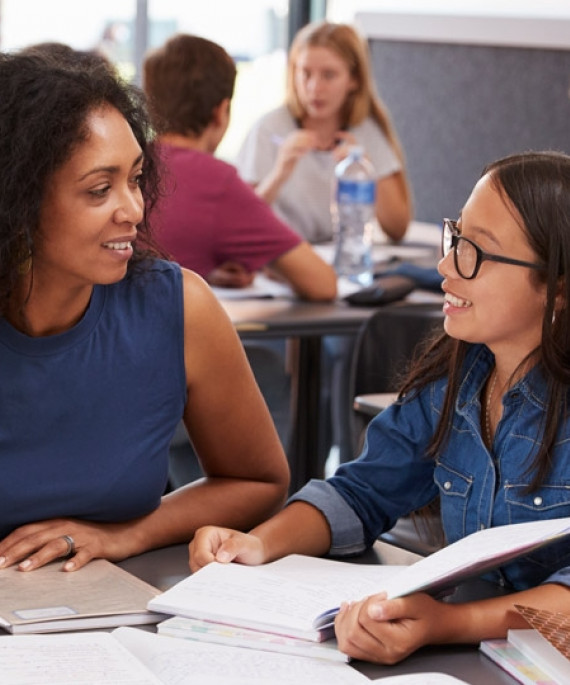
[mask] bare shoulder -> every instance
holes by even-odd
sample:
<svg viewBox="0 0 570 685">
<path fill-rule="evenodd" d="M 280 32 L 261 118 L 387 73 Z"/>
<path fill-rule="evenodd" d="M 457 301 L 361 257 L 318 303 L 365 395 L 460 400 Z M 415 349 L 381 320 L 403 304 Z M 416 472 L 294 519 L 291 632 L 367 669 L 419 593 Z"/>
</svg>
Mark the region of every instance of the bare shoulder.
<svg viewBox="0 0 570 685">
<path fill-rule="evenodd" d="M 212 369 L 215 368 L 230 378 L 247 363 L 243 348 L 234 326 L 226 312 L 209 286 L 198 274 L 182 268 L 184 311 L 184 352 L 187 386 L 201 387 L 204 382 L 211 383 Z"/>
<path fill-rule="evenodd" d="M 204 344 L 212 334 L 216 336 L 223 335 L 235 338 L 235 330 L 229 318 L 224 309 L 206 281 L 197 274 L 187 269 L 182 268 L 183 284 L 184 324 L 186 335 L 194 341 L 201 340 Z"/>
<path fill-rule="evenodd" d="M 196 273 L 186 268 L 181 268 L 183 280 L 183 295 L 185 318 L 199 318 L 202 316 L 207 316 L 212 317 L 216 311 L 225 315 L 224 311 L 218 300 L 210 287 L 203 278 Z"/>
</svg>

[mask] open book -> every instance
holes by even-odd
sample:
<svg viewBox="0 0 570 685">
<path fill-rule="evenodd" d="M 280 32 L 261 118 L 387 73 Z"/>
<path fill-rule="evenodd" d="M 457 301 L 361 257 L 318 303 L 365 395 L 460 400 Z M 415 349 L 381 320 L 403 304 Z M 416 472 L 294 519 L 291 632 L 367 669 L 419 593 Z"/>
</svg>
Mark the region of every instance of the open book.
<svg viewBox="0 0 570 685">
<path fill-rule="evenodd" d="M 292 683 L 325 683 L 329 685 L 366 685 L 370 680 L 347 664 L 303 657 L 257 651 L 189 641 L 157 635 L 137 628 L 122 627 L 111 632 L 83 632 L 41 635 L 5 636 L 0 641 L 0 669 L 2 685 L 17 685 L 36 683 L 43 685 L 75 685 L 82 683 L 93 685 L 195 685 L 288 685 Z"/>
<path fill-rule="evenodd" d="M 147 603 L 160 591 L 107 560 L 97 558 L 76 572 L 63 572 L 61 559 L 31 572 L 21 572 L 14 566 L 0 570 L 0 628 L 13 633 L 38 633 L 68 630 L 103 628 L 134 624 L 155 623 L 165 617 L 147 610 Z"/>
<path fill-rule="evenodd" d="M 328 639 L 333 633 L 334 618 L 342 601 L 360 599 L 368 595 L 385 591 L 390 599 L 419 591 L 438 593 L 540 546 L 551 543 L 570 533 L 570 517 L 502 526 L 479 531 L 406 567 L 364 565 L 292 555 L 281 560 L 257 567 L 229 564 L 212 563 L 151 600 L 147 608 L 155 611 L 316 641 Z"/>
</svg>

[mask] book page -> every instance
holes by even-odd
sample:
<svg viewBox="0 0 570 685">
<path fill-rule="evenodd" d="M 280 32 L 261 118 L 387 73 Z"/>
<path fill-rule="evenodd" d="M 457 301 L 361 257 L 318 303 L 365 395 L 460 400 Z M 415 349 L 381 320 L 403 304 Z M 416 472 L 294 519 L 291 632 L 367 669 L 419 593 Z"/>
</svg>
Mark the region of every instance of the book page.
<svg viewBox="0 0 570 685">
<path fill-rule="evenodd" d="M 261 298 L 260 299 L 286 297 L 284 298 L 294 299 L 295 295 L 292 289 L 288 284 L 268 277 L 262 273 L 256 273 L 252 285 L 241 288 L 210 286 L 214 293 L 219 299 L 233 300 L 238 299 Z"/>
<path fill-rule="evenodd" d="M 283 562 L 281 570 L 280 561 L 256 567 L 250 567 L 238 564 L 221 564 L 213 562 L 149 602 L 149 608 L 173 614 L 258 628 L 264 630 L 313 631 L 313 622 L 317 616 L 342 600 L 370 594 L 382 585 L 382 579 L 391 576 L 402 567 L 351 564 L 343 562 L 297 557 Z"/>
<path fill-rule="evenodd" d="M 0 682 L 4 685 L 80 685 L 84 682 L 93 685 L 162 685 L 162 681 L 157 678 L 109 633 L 81 632 L 77 633 L 50 635 L 5 636 L 0 639 Z"/>
<path fill-rule="evenodd" d="M 38 624 L 52 620 L 71 619 L 79 622 L 84 617 L 138 613 L 145 614 L 148 601 L 159 593 L 157 589 L 108 561 L 97 558 L 76 572 L 63 572 L 61 560 L 52 563 L 28 573 L 18 571 L 15 566 L 0 570 L 0 616 L 4 625 Z"/>
<path fill-rule="evenodd" d="M 557 540 L 570 532 L 570 518 L 562 518 L 521 523 L 494 527 L 476 532 L 448 546 L 413 564 L 391 579 L 382 587 L 378 587 L 378 591 L 385 590 L 389 597 L 395 597 L 423 590 L 436 590 L 448 587 L 460 581 L 480 574 L 539 546 Z"/>
<path fill-rule="evenodd" d="M 370 682 L 368 678 L 348 665 L 331 661 L 220 645 L 189 641 L 124 627 L 115 630 L 112 634 L 151 671 L 161 680 L 169 685 L 256 685 L 290 685 L 294 683 L 325 683 L 329 685 L 364 685 Z"/>
<path fill-rule="evenodd" d="M 429 673 L 419 673 L 385 677 L 370 681 L 373 682 L 380 682 L 384 685 L 469 685 L 464 681 L 456 678 L 447 674 L 435 672 Z"/>
</svg>

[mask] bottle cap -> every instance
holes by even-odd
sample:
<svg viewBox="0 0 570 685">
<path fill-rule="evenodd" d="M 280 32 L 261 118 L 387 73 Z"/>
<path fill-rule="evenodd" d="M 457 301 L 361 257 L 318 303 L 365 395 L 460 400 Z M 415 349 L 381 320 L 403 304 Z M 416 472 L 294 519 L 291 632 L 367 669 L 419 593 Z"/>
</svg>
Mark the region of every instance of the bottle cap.
<svg viewBox="0 0 570 685">
<path fill-rule="evenodd" d="M 356 159 L 361 158 L 364 154 L 364 150 L 363 146 L 359 145 L 352 145 L 349 149 L 349 155 L 352 157 Z"/>
</svg>

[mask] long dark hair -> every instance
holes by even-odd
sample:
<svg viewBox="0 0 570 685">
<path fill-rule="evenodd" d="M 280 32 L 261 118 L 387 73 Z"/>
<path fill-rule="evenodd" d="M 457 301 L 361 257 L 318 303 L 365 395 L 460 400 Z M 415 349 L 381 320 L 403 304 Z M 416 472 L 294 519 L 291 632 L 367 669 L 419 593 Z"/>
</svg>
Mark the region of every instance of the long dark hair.
<svg viewBox="0 0 570 685">
<path fill-rule="evenodd" d="M 0 315 L 5 313 L 10 295 L 20 277 L 22 266 L 33 251 L 35 236 L 39 227 L 40 213 L 48 180 L 70 157 L 78 145 L 86 139 L 88 133 L 86 122 L 90 112 L 107 104 L 118 110 L 127 121 L 143 152 L 144 160 L 141 187 L 147 208 L 154 204 L 159 194 L 159 172 L 150 141 L 152 136 L 142 91 L 121 81 L 103 58 L 92 56 L 88 59 L 74 59 L 74 53 L 43 54 L 41 50 L 10 54 L 0 53 L 0 179 Z M 134 244 L 134 255 L 129 264 L 129 273 L 141 267 L 148 256 L 160 254 L 153 240 L 146 216 L 138 227 L 139 237 Z"/>
<path fill-rule="evenodd" d="M 530 245 L 545 269 L 533 273 L 537 281 L 546 284 L 546 298 L 540 346 L 529 354 L 522 364 L 531 358 L 539 364 L 547 380 L 548 392 L 548 406 L 543 426 L 544 433 L 529 468 L 533 475 L 529 490 L 536 489 L 543 481 L 548 472 L 559 426 L 567 413 L 567 399 L 570 382 L 570 311 L 567 305 L 570 301 L 570 279 L 566 278 L 570 270 L 570 157 L 562 153 L 546 151 L 517 154 L 494 161 L 483 170 L 482 176 L 488 174 L 495 188 L 516 211 Z M 428 344 L 412 365 L 401 391 L 402 395 L 419 391 L 433 381 L 447 377 L 447 387 L 440 420 L 428 449 L 429 456 L 435 458 L 444 446 L 450 432 L 466 353 L 470 343 L 452 338 L 444 333 Z M 565 303 L 561 310 L 556 307 L 557 298 Z"/>
</svg>

